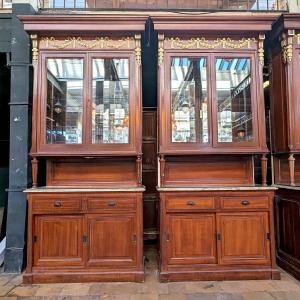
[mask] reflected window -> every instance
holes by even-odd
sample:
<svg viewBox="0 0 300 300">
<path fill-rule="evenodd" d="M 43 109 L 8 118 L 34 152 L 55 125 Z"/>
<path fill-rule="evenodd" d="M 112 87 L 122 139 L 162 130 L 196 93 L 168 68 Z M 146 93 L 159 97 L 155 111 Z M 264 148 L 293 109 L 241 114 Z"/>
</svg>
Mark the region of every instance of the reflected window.
<svg viewBox="0 0 300 300">
<path fill-rule="evenodd" d="M 207 91 L 207 58 L 181 58 L 173 58 L 171 65 L 171 95 L 172 103 L 171 107 L 172 137 L 172 142 L 195 142 L 208 143 L 208 114 Z"/>
<path fill-rule="evenodd" d="M 219 58 L 215 60 L 216 76 L 216 92 L 218 128 L 218 142 L 240 142 L 251 141 L 253 138 L 252 115 L 251 104 L 251 67 L 249 58 Z"/>
<path fill-rule="evenodd" d="M 119 143 L 121 144 L 129 142 L 129 59 L 116 59 L 105 58 L 103 59 L 94 59 L 92 64 L 93 68 L 92 97 L 93 102 L 92 117 L 92 143 Z"/>
<path fill-rule="evenodd" d="M 83 59 L 48 58 L 47 61 L 47 109 L 46 132 L 46 142 L 49 144 L 78 144 L 82 143 L 82 126 L 83 104 Z"/>
</svg>

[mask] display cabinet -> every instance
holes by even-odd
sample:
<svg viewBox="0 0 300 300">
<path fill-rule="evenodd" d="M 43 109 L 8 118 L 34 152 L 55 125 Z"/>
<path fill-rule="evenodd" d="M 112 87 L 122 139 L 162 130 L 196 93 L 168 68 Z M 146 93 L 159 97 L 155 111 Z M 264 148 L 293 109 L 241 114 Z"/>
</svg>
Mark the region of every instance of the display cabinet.
<svg viewBox="0 0 300 300">
<path fill-rule="evenodd" d="M 273 205 L 274 187 L 267 187 L 267 154 L 263 86 L 264 46 L 265 33 L 270 30 L 273 20 L 269 17 L 256 16 L 250 19 L 230 16 L 157 16 L 152 18 L 158 38 L 159 151 L 159 171 L 158 190 L 160 194 L 160 280 L 165 281 L 198 280 L 259 279 L 276 279 L 280 277 L 275 265 L 275 251 L 273 217 Z M 261 156 L 261 183 L 254 179 L 254 156 Z"/>
<path fill-rule="evenodd" d="M 299 94 L 297 88 L 297 82 L 300 72 L 300 35 L 297 33 L 300 32 L 300 15 L 296 14 L 284 15 L 274 24 L 274 28 L 270 37 L 270 47 L 269 54 L 270 60 L 271 86 L 271 111 L 272 133 L 272 149 L 274 164 L 274 183 L 280 185 L 300 186 L 300 175 L 299 171 L 300 165 L 298 161 L 300 150 L 299 113 L 300 115 L 299 98 Z"/>
<path fill-rule="evenodd" d="M 30 154 L 32 158 L 32 189 L 28 189 L 28 235 L 27 268 L 24 278 L 25 283 L 44 282 L 112 281 L 144 281 L 143 256 L 143 230 L 142 141 L 141 66 L 141 33 L 144 29 L 146 17 L 137 15 L 133 16 L 104 15 L 53 16 L 41 15 L 20 17 L 26 30 L 32 37 L 32 58 L 34 70 L 34 79 L 32 137 L 32 146 Z M 46 171 L 39 164 L 40 160 L 46 163 Z M 45 176 L 46 186 L 39 186 Z"/>
<path fill-rule="evenodd" d="M 300 244 L 299 240 L 300 230 L 299 222 L 300 218 L 300 204 L 299 200 L 300 192 L 300 130 L 299 132 L 300 101 L 298 89 L 298 81 L 300 73 L 300 14 L 283 14 L 273 26 L 273 30 L 269 37 L 270 41 L 269 53 L 270 79 L 271 111 L 272 141 L 273 167 L 273 179 L 274 183 L 279 189 L 276 196 L 277 258 L 278 264 L 298 278 L 300 278 Z"/>
</svg>

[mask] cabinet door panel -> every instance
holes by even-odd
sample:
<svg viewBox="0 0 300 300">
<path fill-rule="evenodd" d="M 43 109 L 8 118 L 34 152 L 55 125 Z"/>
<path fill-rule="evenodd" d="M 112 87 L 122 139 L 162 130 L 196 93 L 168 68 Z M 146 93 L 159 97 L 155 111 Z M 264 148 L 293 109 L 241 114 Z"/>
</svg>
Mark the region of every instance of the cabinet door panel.
<svg viewBox="0 0 300 300">
<path fill-rule="evenodd" d="M 41 215 L 43 216 L 36 216 L 34 223 L 34 266 L 74 266 L 83 265 L 84 262 L 83 257 L 83 216 L 69 216 L 65 215 L 55 216 Z"/>
<path fill-rule="evenodd" d="M 167 242 L 168 264 L 188 264 L 211 263 L 216 263 L 216 250 L 215 227 L 215 214 L 200 214 L 178 215 L 172 214 L 168 216 L 168 223 L 169 231 L 166 237 Z"/>
<path fill-rule="evenodd" d="M 127 265 L 135 265 L 136 263 L 137 242 L 136 227 L 136 221 L 133 215 L 119 215 L 108 215 L 104 216 L 98 215 L 91 215 L 87 217 L 88 231 L 89 240 L 88 245 L 88 266 L 97 266 L 114 265 L 118 266 Z"/>
<path fill-rule="evenodd" d="M 220 234 L 219 247 L 219 259 L 221 264 L 266 264 L 270 262 L 270 250 L 269 231 L 268 212 L 250 212 L 248 213 L 239 213 L 217 214 L 218 230 Z"/>
</svg>

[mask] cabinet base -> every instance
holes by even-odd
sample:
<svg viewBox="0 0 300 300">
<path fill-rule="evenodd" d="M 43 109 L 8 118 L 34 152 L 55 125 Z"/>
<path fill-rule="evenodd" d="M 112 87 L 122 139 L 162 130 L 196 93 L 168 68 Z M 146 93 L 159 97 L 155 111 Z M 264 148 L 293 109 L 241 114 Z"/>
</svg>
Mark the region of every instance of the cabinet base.
<svg viewBox="0 0 300 300">
<path fill-rule="evenodd" d="M 252 269 L 254 270 L 225 270 L 215 271 L 217 270 L 211 271 L 178 271 L 164 272 L 160 272 L 159 276 L 160 282 L 183 281 L 212 281 L 235 280 L 270 280 L 268 279 L 278 280 L 281 278 L 279 270 L 274 269 L 270 269 L 258 270 Z"/>
<path fill-rule="evenodd" d="M 23 276 L 23 284 L 44 283 L 68 283 L 91 282 L 144 282 L 145 276 L 144 271 L 136 272 L 92 272 L 94 273 L 83 272 L 61 273 L 63 272 L 55 273 L 25 273 Z"/>
<path fill-rule="evenodd" d="M 297 279 L 300 280 L 300 267 L 297 265 L 291 263 L 287 260 L 282 257 L 277 256 L 277 264 L 286 271 L 292 275 Z"/>
</svg>

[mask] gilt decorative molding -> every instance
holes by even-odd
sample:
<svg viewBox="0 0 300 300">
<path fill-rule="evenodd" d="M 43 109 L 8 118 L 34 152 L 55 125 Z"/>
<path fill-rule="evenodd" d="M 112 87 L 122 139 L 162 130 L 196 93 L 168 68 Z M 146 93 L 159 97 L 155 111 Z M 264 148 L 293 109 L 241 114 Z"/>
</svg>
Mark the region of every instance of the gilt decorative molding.
<svg viewBox="0 0 300 300">
<path fill-rule="evenodd" d="M 189 49 L 191 48 L 202 49 L 200 48 L 209 49 L 213 49 L 221 47 L 221 48 L 226 49 L 226 48 L 230 49 L 234 49 L 251 48 L 252 44 L 257 42 L 258 41 L 254 38 L 243 38 L 239 40 L 234 40 L 230 38 L 219 38 L 215 40 L 208 40 L 203 37 L 192 38 L 188 40 L 181 40 L 181 39 L 177 37 L 175 38 L 171 38 L 167 40 L 169 40 L 171 44 L 171 48 Z"/>
<path fill-rule="evenodd" d="M 34 35 L 30 35 L 30 36 L 32 43 L 32 63 L 34 64 L 38 62 L 39 51 L 38 46 L 38 37 L 35 33 Z"/>
<path fill-rule="evenodd" d="M 141 34 L 136 34 L 135 37 L 135 51 L 136 61 L 139 66 L 140 66 L 142 61 L 141 58 Z"/>
<path fill-rule="evenodd" d="M 158 34 L 158 63 L 160 66 L 163 62 L 164 58 L 164 34 Z"/>
<path fill-rule="evenodd" d="M 118 40 L 113 40 L 108 37 L 97 37 L 92 40 L 84 39 L 80 37 L 68 37 L 63 40 L 56 39 L 53 37 L 44 37 L 41 41 L 45 43 L 46 48 L 52 47 L 51 48 L 63 49 L 76 48 L 82 47 L 88 49 L 92 49 L 96 48 L 103 49 L 111 49 L 130 48 L 130 43 L 133 39 L 130 37 L 125 37 Z"/>
<path fill-rule="evenodd" d="M 287 33 L 283 33 L 282 36 L 281 44 L 282 52 L 282 59 L 285 64 L 292 62 L 293 54 L 293 41 L 295 34 L 295 30 L 288 30 Z"/>
<path fill-rule="evenodd" d="M 262 66 L 264 65 L 264 44 L 265 36 L 264 34 L 260 34 L 259 36 L 258 45 L 258 57 L 259 61 Z"/>
</svg>

